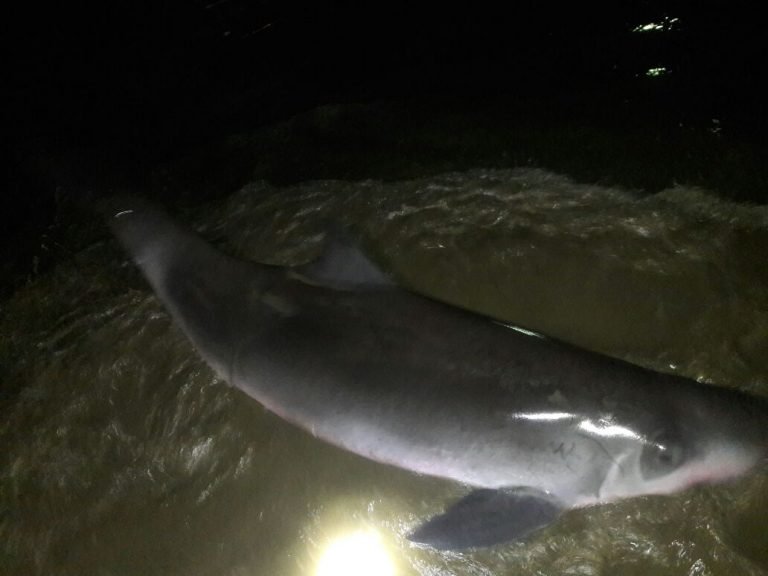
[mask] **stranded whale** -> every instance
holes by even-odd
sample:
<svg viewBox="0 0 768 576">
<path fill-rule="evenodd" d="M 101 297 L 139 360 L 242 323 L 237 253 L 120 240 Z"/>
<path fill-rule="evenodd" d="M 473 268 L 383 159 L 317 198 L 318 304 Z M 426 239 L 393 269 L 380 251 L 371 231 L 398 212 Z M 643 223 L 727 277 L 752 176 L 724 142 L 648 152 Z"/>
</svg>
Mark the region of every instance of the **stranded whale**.
<svg viewBox="0 0 768 576">
<path fill-rule="evenodd" d="M 555 520 L 566 509 L 647 494 L 668 494 L 701 482 L 714 482 L 744 473 L 765 458 L 768 447 L 768 400 L 655 372 L 578 348 L 400 289 L 353 244 L 336 238 L 316 262 L 296 269 L 243 262 L 222 254 L 153 206 L 134 198 L 121 197 L 109 201 L 109 224 L 171 314 L 209 365 L 223 378 L 278 415 L 330 443 L 370 459 L 420 473 L 451 479 L 472 487 L 475 491 L 411 532 L 409 539 L 446 550 L 485 546 L 522 538 Z"/>
</svg>

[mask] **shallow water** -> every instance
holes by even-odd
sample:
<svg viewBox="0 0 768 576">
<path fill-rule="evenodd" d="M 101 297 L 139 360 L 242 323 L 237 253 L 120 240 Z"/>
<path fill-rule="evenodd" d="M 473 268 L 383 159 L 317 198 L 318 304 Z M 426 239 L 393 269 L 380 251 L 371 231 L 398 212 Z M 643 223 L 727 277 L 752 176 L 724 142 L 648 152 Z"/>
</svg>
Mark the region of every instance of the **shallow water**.
<svg viewBox="0 0 768 576">
<path fill-rule="evenodd" d="M 374 531 L 398 575 L 581 574 L 768 574 L 768 475 L 764 469 L 730 485 L 698 488 L 673 497 L 649 497 L 571 512 L 528 542 L 469 553 L 437 552 L 412 546 L 403 536 L 417 523 L 466 491 L 462 486 L 370 462 L 325 444 L 271 415 L 253 400 L 221 382 L 199 358 L 113 240 L 104 239 L 18 293 L 4 306 L 0 327 L 0 358 L 3 362 L 2 479 L 0 486 L 0 565 L 7 574 L 150 574 L 315 575 L 331 542 L 358 531 Z M 320 249 L 329 220 L 359 231 L 371 255 L 407 287 L 593 349 L 647 366 L 768 395 L 768 208 L 730 203 L 704 191 L 679 187 L 646 197 L 618 189 L 581 185 L 541 169 L 477 170 L 401 182 L 314 181 L 285 188 L 254 182 L 226 200 L 186 215 L 205 237 L 228 253 L 260 262 L 294 264 L 310 260 Z M 370 566 L 353 573 L 374 573 Z"/>
</svg>

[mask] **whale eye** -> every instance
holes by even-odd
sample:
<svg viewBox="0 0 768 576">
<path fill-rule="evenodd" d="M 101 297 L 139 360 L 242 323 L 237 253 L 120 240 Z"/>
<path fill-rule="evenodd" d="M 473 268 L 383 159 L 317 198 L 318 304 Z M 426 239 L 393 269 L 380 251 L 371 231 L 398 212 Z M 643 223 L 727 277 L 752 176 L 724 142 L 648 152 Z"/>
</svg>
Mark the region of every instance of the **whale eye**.
<svg viewBox="0 0 768 576">
<path fill-rule="evenodd" d="M 684 446 L 680 439 L 674 435 L 667 432 L 662 432 L 654 437 L 644 448 L 640 460 L 640 464 L 641 472 L 644 478 L 650 479 L 666 475 L 677 469 L 686 460 L 686 451 Z"/>
</svg>

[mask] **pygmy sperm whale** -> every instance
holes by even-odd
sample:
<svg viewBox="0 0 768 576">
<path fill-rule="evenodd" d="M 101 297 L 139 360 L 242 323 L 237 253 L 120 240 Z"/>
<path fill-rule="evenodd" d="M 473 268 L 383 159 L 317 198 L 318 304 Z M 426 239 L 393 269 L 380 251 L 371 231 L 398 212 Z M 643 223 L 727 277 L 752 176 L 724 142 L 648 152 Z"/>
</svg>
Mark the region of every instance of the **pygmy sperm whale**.
<svg viewBox="0 0 768 576">
<path fill-rule="evenodd" d="M 647 494 L 669 494 L 699 483 L 710 483 L 741 475 L 765 460 L 768 450 L 768 399 L 656 372 L 595 353 L 401 289 L 347 238 L 331 238 L 319 259 L 302 267 L 279 267 L 240 261 L 223 254 L 150 203 L 122 195 L 105 203 L 111 228 L 181 329 L 217 374 L 284 419 L 337 446 L 367 458 L 422 474 L 450 479 L 474 488 L 467 496 L 413 530 L 408 539 L 443 550 L 487 546 L 520 539 L 555 521 L 564 510 Z"/>
</svg>

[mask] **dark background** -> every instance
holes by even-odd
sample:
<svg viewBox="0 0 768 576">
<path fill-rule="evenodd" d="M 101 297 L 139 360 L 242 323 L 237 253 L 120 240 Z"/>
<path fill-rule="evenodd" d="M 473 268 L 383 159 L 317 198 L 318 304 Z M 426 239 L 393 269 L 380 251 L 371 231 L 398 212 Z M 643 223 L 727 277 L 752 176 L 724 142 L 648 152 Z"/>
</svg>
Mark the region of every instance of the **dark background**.
<svg viewBox="0 0 768 576">
<path fill-rule="evenodd" d="M 414 123 L 436 108 L 454 114 L 484 109 L 526 125 L 529 133 L 542 126 L 557 147 L 594 149 L 591 162 L 606 156 L 604 172 L 580 172 L 581 161 L 568 162 L 542 145 L 520 154 L 581 179 L 624 183 L 651 192 L 681 179 L 686 183 L 710 185 L 734 201 L 767 202 L 765 161 L 766 52 L 762 16 L 735 3 L 651 2 L 578 3 L 574 2 L 439 3 L 281 0 L 170 0 L 150 2 L 17 3 L 6 19 L 9 62 L 4 90 L 7 94 L 5 191 L 0 202 L 4 294 L 56 261 L 56 236 L 68 206 L 112 185 L 142 185 L 175 194 L 173 177 L 161 178 L 186 158 L 220 158 L 205 170 L 226 173 L 218 193 L 227 193 L 251 178 L 250 157 L 224 143 L 233 134 L 245 134 L 327 104 L 399 102 Z M 326 170 L 297 169 L 267 172 L 274 179 L 339 176 L 382 177 L 378 174 L 335 174 Z M 618 159 L 615 135 L 635 135 L 645 143 Z M 674 143 L 674 169 L 666 169 L 667 157 L 654 152 L 654 143 Z M 609 164 L 630 163 L 626 178 L 611 177 Z M 636 27 L 650 22 L 665 24 L 659 33 L 634 33 Z M 645 71 L 662 66 L 669 72 L 653 79 Z M 646 164 L 633 164 L 632 157 L 646 155 Z M 559 134 L 554 126 L 579 126 Z M 588 146 L 576 134 L 587 133 Z"/>
</svg>

